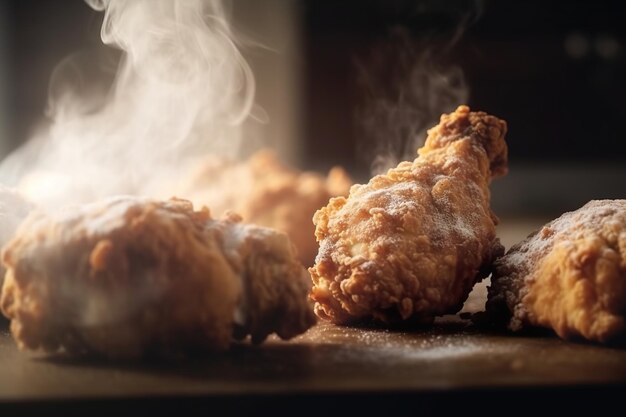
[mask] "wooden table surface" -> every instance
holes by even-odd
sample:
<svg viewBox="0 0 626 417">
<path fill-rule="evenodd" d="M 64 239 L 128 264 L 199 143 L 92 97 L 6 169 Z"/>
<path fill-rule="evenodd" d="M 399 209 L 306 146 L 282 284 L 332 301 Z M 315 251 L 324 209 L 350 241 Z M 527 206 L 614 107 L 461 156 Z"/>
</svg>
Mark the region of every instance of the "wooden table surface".
<svg viewBox="0 0 626 417">
<path fill-rule="evenodd" d="M 551 398 L 567 395 L 570 404 L 573 396 L 584 399 L 591 391 L 611 397 L 603 399 L 619 401 L 626 385 L 626 349 L 565 342 L 553 336 L 515 336 L 486 332 L 455 316 L 439 318 L 433 328 L 404 331 L 347 328 L 321 323 L 288 343 L 273 338 L 261 346 L 235 345 L 231 351 L 204 358 L 158 362 L 118 363 L 51 357 L 20 352 L 6 330 L 0 331 L 0 416 L 3 409 L 40 414 L 54 405 L 64 404 L 62 415 L 73 409 L 77 415 L 84 415 L 89 406 L 112 412 L 128 409 L 128 401 L 140 400 L 153 406 L 152 414 L 159 410 L 170 410 L 182 401 L 202 401 L 203 411 L 209 410 L 217 403 L 228 406 L 233 413 L 248 412 L 253 399 L 275 405 L 272 401 L 284 404 L 290 398 L 300 404 L 313 397 L 322 399 L 359 396 L 358 404 L 367 404 L 373 398 L 403 395 L 407 405 L 421 400 L 436 398 L 438 403 L 446 395 L 484 396 L 540 393 Z M 471 310 L 484 305 L 485 287 L 484 283 L 473 294 L 467 308 Z M 501 235 L 510 241 L 524 235 L 534 226 L 526 224 Z M 451 396 L 447 406 L 459 405 Z M 392 404 L 402 404 L 395 396 Z M 373 406 L 364 412 L 378 410 Z M 585 395 L 574 394 L 582 389 Z"/>
</svg>

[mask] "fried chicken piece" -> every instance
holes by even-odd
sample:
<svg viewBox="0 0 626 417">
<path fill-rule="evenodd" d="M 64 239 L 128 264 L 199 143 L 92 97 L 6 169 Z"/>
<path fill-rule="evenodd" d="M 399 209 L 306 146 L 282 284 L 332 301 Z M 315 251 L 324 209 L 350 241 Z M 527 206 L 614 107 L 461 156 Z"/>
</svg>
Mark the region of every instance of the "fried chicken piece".
<svg viewBox="0 0 626 417">
<path fill-rule="evenodd" d="M 309 284 L 307 272 L 295 258 L 295 250 L 285 235 L 270 229 L 239 223 L 239 218 L 234 215 L 220 221 L 211 218 L 207 209 L 195 212 L 190 202 L 178 199 L 163 202 L 131 197 L 117 197 L 104 201 L 51 214 L 35 211 L 24 222 L 2 253 L 7 273 L 0 300 L 1 311 L 11 320 L 11 331 L 21 348 L 56 352 L 62 348 L 73 354 L 91 353 L 112 357 L 137 357 L 146 354 L 178 354 L 190 351 L 221 350 L 228 348 L 233 337 L 242 338 L 250 334 L 254 343 L 260 343 L 272 332 L 285 339 L 301 334 L 315 322 L 307 298 Z"/>
<path fill-rule="evenodd" d="M 285 232 L 297 248 L 299 257 L 303 264 L 312 264 L 318 249 L 314 236 L 314 226 L 311 219 L 316 210 L 328 202 L 329 198 L 347 194 L 352 182 L 343 168 L 333 167 L 327 177 L 311 172 L 301 172 L 290 168 L 281 163 L 273 152 L 265 150 L 256 153 L 245 162 L 238 163 L 213 156 L 207 157 L 185 182 L 175 190 L 175 194 L 191 200 L 197 205 L 206 205 L 219 214 L 231 210 L 242 215 L 244 221 L 276 229 Z"/>
<path fill-rule="evenodd" d="M 27 200 L 15 190 L 0 185 L 0 247 L 4 246 L 12 237 L 16 229 L 23 220 L 35 206 Z M 5 273 L 5 269 L 0 264 L 0 290 L 2 287 Z M 4 317 L 0 314 L 0 326 L 4 327 L 6 324 Z"/>
<path fill-rule="evenodd" d="M 492 177 L 503 175 L 507 170 L 507 148 L 504 138 L 507 129 L 506 122 L 481 112 L 471 112 L 467 106 L 461 106 L 453 113 L 442 116 L 439 125 L 429 130 L 425 146 L 417 151 L 419 155 L 413 162 L 403 162 L 383 175 L 372 178 L 368 184 L 352 186 L 348 199 L 342 197 L 330 199 L 329 205 L 315 213 L 316 234 L 320 247 L 315 266 L 309 269 L 314 283 L 311 297 L 315 302 L 315 312 L 321 318 L 339 324 L 346 324 L 370 321 L 388 324 L 402 322 L 431 323 L 435 316 L 456 312 L 461 308 L 473 285 L 488 274 L 492 261 L 504 252 L 495 233 L 496 218 L 489 208 L 490 195 L 488 186 Z"/>
<path fill-rule="evenodd" d="M 506 323 L 511 330 L 517 331 L 526 327 L 539 326 L 554 330 L 561 338 L 568 339 L 582 338 L 596 342 L 605 343 L 624 337 L 626 333 L 626 200 L 597 200 L 588 203 L 578 210 L 564 214 L 510 249 L 505 256 L 495 262 L 491 286 L 488 293 L 487 314 L 497 321 Z"/>
</svg>

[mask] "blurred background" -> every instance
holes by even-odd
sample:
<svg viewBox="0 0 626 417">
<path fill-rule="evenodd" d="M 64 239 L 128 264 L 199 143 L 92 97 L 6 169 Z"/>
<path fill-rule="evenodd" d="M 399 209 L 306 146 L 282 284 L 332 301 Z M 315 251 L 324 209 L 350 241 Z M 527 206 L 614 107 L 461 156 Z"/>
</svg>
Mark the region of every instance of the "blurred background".
<svg viewBox="0 0 626 417">
<path fill-rule="evenodd" d="M 509 123 L 510 175 L 493 183 L 493 208 L 501 217 L 532 216 L 545 219 L 579 207 L 591 198 L 626 198 L 626 106 L 622 103 L 626 88 L 626 15 L 621 1 L 504 1 L 301 0 L 231 1 L 234 24 L 241 36 L 243 51 L 252 66 L 258 85 L 256 101 L 268 114 L 268 123 L 254 125 L 255 142 L 275 147 L 286 161 L 301 168 L 325 170 L 337 163 L 346 167 L 357 181 L 366 181 L 370 175 L 400 160 L 413 157 L 428 128 L 437 122 L 439 115 L 466 101 L 473 109 L 488 111 Z M 103 48 L 99 35 L 102 16 L 79 0 L 0 0 L 0 156 L 4 157 L 31 136 L 44 117 L 50 75 L 56 65 L 67 55 L 85 48 Z"/>
</svg>

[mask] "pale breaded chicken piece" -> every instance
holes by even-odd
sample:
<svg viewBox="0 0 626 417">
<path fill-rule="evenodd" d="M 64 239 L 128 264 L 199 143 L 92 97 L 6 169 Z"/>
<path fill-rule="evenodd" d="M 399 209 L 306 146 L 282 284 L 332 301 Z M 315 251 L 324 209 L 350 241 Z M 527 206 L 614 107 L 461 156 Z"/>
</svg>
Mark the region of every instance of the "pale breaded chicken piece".
<svg viewBox="0 0 626 417">
<path fill-rule="evenodd" d="M 412 162 L 403 162 L 383 175 L 372 178 L 368 184 L 352 186 L 348 199 L 342 197 L 331 199 L 328 205 L 315 213 L 316 234 L 320 247 L 315 266 L 310 269 L 314 285 L 311 298 L 315 301 L 315 313 L 323 319 L 342 324 L 369 321 L 388 323 L 408 321 L 430 323 L 435 316 L 456 312 L 461 308 L 475 282 L 488 274 L 492 261 L 504 252 L 495 233 L 496 218 L 489 208 L 490 193 L 488 188 L 491 178 L 507 172 L 507 148 L 504 138 L 507 129 L 506 122 L 481 112 L 471 112 L 467 106 L 461 106 L 453 113 L 442 116 L 440 124 L 430 130 L 424 147 L 418 150 L 419 157 Z"/>
<path fill-rule="evenodd" d="M 281 162 L 273 152 L 266 150 L 255 153 L 246 162 L 236 162 L 213 156 L 208 157 L 190 174 L 188 179 L 171 191 L 177 195 L 191 200 L 197 205 L 205 205 L 218 214 L 228 211 L 238 212 L 246 222 L 274 228 L 286 233 L 297 248 L 301 263 L 311 265 L 318 250 L 314 235 L 315 228 L 311 220 L 314 213 L 332 197 L 346 195 L 352 183 L 346 172 L 341 167 L 335 167 L 330 170 L 327 177 L 308 171 L 302 172 L 288 167 Z"/>
<path fill-rule="evenodd" d="M 561 338 L 568 339 L 582 338 L 602 343 L 622 338 L 626 335 L 626 200 L 599 200 L 590 202 L 578 210 L 564 214 L 510 249 L 505 256 L 495 262 L 491 286 L 488 293 L 487 314 L 496 321 L 504 321 L 511 330 L 517 331 L 527 327 L 538 326 L 553 329 Z"/>
<path fill-rule="evenodd" d="M 19 225 L 34 208 L 34 205 L 13 189 L 0 185 L 0 248 L 6 244 L 12 237 L 15 231 Z M 0 291 L 4 280 L 5 270 L 0 263 Z M 7 324 L 4 317 L 0 313 L 0 327 L 5 327 Z"/>
<path fill-rule="evenodd" d="M 275 331 L 281 338 L 289 338 L 305 331 L 314 323 L 314 316 L 307 300 L 309 285 L 307 272 L 296 259 L 293 247 L 285 235 L 273 230 L 240 223 L 236 215 L 220 221 L 211 218 L 208 210 L 194 211 L 191 202 L 175 199 L 163 202 L 133 197 L 118 197 L 92 204 L 63 210 L 53 214 L 34 212 L 24 222 L 2 253 L 7 273 L 0 300 L 0 308 L 11 321 L 11 331 L 21 348 L 56 352 L 62 348 L 71 353 L 93 353 L 110 357 L 137 357 L 146 354 L 177 354 L 190 351 L 221 350 L 228 348 L 234 336 L 241 338 L 250 334 L 254 343 L 259 342 Z"/>
</svg>

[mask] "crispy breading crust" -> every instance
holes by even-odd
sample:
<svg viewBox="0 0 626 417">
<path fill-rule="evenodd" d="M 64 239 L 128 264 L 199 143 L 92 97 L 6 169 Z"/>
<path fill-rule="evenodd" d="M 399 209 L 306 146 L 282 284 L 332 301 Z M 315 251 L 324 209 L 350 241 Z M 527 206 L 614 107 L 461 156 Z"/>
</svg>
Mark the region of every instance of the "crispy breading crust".
<svg viewBox="0 0 626 417">
<path fill-rule="evenodd" d="M 27 218 L 3 252 L 3 261 L 8 270 L 0 301 L 1 310 L 11 319 L 11 330 L 20 347 L 55 352 L 62 348 L 71 353 L 94 353 L 112 357 L 137 357 L 145 354 L 180 353 L 188 351 L 221 350 L 229 347 L 235 329 L 239 338 L 250 333 L 256 343 L 275 330 L 282 337 L 290 337 L 306 330 L 314 321 L 306 300 L 307 286 L 304 269 L 294 258 L 295 252 L 285 235 L 269 229 L 239 224 L 236 215 L 222 221 L 212 220 L 207 209 L 195 212 L 190 202 L 176 199 L 164 202 L 130 197 L 119 197 L 50 215 L 42 212 L 34 213 Z"/>
<path fill-rule="evenodd" d="M 341 324 L 369 321 L 388 323 L 407 321 L 430 323 L 436 315 L 458 312 L 475 282 L 488 275 L 491 262 L 504 251 L 495 234 L 496 219 L 489 207 L 490 194 L 488 186 L 492 177 L 505 174 L 507 169 L 506 122 L 481 112 L 471 112 L 467 106 L 461 106 L 453 113 L 442 116 L 440 124 L 429 131 L 425 146 L 418 151 L 419 157 L 412 162 L 403 162 L 383 175 L 372 178 L 368 184 L 352 186 L 348 199 L 342 197 L 331 199 L 328 205 L 315 213 L 316 234 L 320 247 L 315 266 L 309 269 L 314 283 L 311 298 L 316 301 L 315 312 L 320 318 Z"/>
<path fill-rule="evenodd" d="M 286 233 L 297 248 L 300 261 L 307 265 L 311 265 L 317 252 L 317 244 L 314 237 L 314 226 L 310 220 L 317 209 L 328 202 L 329 198 L 347 194 L 352 183 L 346 172 L 341 167 L 335 167 L 330 170 L 327 177 L 308 171 L 302 172 L 288 167 L 279 160 L 274 152 L 263 150 L 252 155 L 247 161 L 239 163 L 212 156 L 207 158 L 189 177 L 182 186 L 177 186 L 175 192 L 197 204 L 205 204 L 218 214 L 226 210 L 231 210 L 241 214 L 245 222 L 271 227 Z"/>
<path fill-rule="evenodd" d="M 487 303 L 487 314 L 496 322 L 507 324 L 511 330 L 517 331 L 526 327 L 539 326 L 552 329 L 563 339 L 583 338 L 603 344 L 624 337 L 626 332 L 626 200 L 600 200 L 590 202 L 578 210 L 564 214 L 510 249 L 505 256 L 496 261 Z"/>
<path fill-rule="evenodd" d="M 0 184 L 0 247 L 4 246 L 12 237 L 15 231 L 23 219 L 34 209 L 34 205 L 13 189 L 5 187 Z M 0 291 L 3 284 L 5 272 L 4 268 L 0 263 Z M 0 329 L 9 324 L 0 313 Z"/>
</svg>

